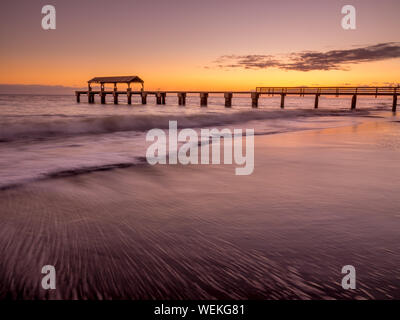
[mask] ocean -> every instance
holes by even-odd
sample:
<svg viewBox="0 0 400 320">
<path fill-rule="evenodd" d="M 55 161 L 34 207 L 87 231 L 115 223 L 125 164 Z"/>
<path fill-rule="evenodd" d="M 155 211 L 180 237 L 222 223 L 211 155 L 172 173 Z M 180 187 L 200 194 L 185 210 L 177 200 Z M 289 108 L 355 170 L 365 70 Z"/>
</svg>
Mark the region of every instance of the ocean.
<svg viewBox="0 0 400 320">
<path fill-rule="evenodd" d="M 0 189 L 21 184 L 31 181 L 70 173 L 133 165 L 142 162 L 148 145 L 145 140 L 147 131 L 154 128 L 167 129 L 169 120 L 176 120 L 179 128 L 253 128 L 256 135 L 273 134 L 291 131 L 330 127 L 359 121 L 356 116 L 362 116 L 378 110 L 390 110 L 391 99 L 360 98 L 358 112 L 349 112 L 350 98 L 321 98 L 319 110 L 313 110 L 313 97 L 287 97 L 285 111 L 279 108 L 279 96 L 260 98 L 259 109 L 251 109 L 251 101 L 249 97 L 234 97 L 232 108 L 224 108 L 224 97 L 210 96 L 208 107 L 199 108 L 199 96 L 189 96 L 185 107 L 179 106 L 176 96 L 167 96 L 167 105 L 156 105 L 151 96 L 147 105 L 139 105 L 139 97 L 133 97 L 133 105 L 128 106 L 122 97 L 119 105 L 76 103 L 73 96 L 35 95 L 0 95 L 0 148 L 2 155 L 0 159 Z"/>
</svg>

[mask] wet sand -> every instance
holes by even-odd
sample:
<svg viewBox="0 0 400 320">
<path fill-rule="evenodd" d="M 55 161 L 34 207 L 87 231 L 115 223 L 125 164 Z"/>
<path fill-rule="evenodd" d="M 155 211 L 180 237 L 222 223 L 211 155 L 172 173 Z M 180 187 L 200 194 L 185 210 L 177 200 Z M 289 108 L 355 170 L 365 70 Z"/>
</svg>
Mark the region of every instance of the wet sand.
<svg viewBox="0 0 400 320">
<path fill-rule="evenodd" d="M 361 299 L 400 299 L 400 171 L 400 123 L 373 119 L 364 124 L 345 127 L 255 137 L 255 172 L 250 176 L 235 176 L 233 165 L 208 166 L 140 166 L 40 181 L 0 192 L 0 298 L 25 299 Z M 57 273 L 57 290 L 41 290 L 41 267 L 48 264 L 55 265 Z M 350 264 L 356 267 L 357 273 L 357 290 L 343 290 L 341 286 L 341 267 Z"/>
</svg>

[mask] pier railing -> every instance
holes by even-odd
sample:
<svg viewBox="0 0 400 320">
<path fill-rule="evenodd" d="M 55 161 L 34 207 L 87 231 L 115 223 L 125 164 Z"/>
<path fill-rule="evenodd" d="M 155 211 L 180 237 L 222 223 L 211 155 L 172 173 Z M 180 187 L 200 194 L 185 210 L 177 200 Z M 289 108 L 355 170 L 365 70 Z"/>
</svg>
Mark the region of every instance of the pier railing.
<svg viewBox="0 0 400 320">
<path fill-rule="evenodd" d="M 370 95 L 374 96 L 387 95 L 394 95 L 400 93 L 400 87 L 257 87 L 256 90 L 257 93 L 267 94 L 271 95 L 276 94 L 283 94 L 306 95 L 312 95 L 316 94 L 325 95 L 358 95 Z"/>
</svg>

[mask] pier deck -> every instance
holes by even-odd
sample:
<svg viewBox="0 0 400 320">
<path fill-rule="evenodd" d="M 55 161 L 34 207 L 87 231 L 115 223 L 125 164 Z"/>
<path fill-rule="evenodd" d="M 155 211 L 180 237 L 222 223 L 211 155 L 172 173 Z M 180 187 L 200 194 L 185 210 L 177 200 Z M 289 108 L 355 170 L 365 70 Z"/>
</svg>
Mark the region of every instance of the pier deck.
<svg viewBox="0 0 400 320">
<path fill-rule="evenodd" d="M 92 90 L 90 86 L 87 91 L 75 91 L 77 102 L 80 102 L 80 95 L 88 95 L 88 103 L 94 103 L 95 95 L 99 95 L 101 99 L 101 103 L 105 104 L 107 95 L 112 95 L 114 99 L 114 104 L 118 104 L 118 95 L 127 95 L 128 104 L 131 104 L 131 99 L 132 95 L 140 95 L 142 104 L 147 104 L 147 96 L 152 95 L 156 97 L 157 104 L 166 104 L 166 99 L 167 95 L 176 94 L 178 98 L 179 105 L 186 105 L 186 96 L 189 94 L 198 94 L 200 98 L 200 105 L 205 107 L 208 103 L 208 98 L 209 94 L 223 94 L 225 99 L 225 107 L 231 107 L 233 95 L 239 95 L 246 94 L 251 96 L 251 106 L 257 109 L 260 96 L 265 95 L 270 96 L 279 95 L 281 98 L 280 108 L 284 108 L 285 104 L 285 97 L 288 95 L 296 95 L 300 96 L 311 95 L 315 96 L 314 108 L 318 109 L 320 95 L 343 96 L 352 96 L 351 105 L 351 109 L 356 109 L 357 96 L 372 96 L 376 97 L 383 96 L 393 96 L 393 102 L 392 111 L 395 112 L 397 107 L 397 98 L 400 93 L 400 87 L 257 87 L 255 91 L 185 91 L 181 90 L 169 91 L 148 91 L 142 90 L 133 92 L 129 85 L 126 91 L 118 91 L 115 84 L 114 90 L 104 90 L 104 85 L 102 85 L 100 90 Z"/>
</svg>

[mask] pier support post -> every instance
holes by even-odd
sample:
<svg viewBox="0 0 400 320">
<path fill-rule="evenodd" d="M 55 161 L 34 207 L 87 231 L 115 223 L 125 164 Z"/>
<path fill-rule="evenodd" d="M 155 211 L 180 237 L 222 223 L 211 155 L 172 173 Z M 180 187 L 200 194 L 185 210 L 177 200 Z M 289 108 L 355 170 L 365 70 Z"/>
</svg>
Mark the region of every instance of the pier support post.
<svg viewBox="0 0 400 320">
<path fill-rule="evenodd" d="M 353 95 L 351 103 L 351 110 L 355 110 L 356 109 L 357 95 Z"/>
<path fill-rule="evenodd" d="M 114 96 L 114 104 L 118 104 L 118 96 L 117 89 L 117 85 L 118 84 L 114 83 L 113 98 Z"/>
<path fill-rule="evenodd" d="M 88 98 L 88 103 L 93 103 L 92 95 L 91 93 L 92 89 L 90 83 L 88 85 L 88 90 L 87 94 Z"/>
<path fill-rule="evenodd" d="M 94 102 L 95 104 L 95 98 L 93 93 L 91 91 L 90 93 L 89 91 L 88 96 L 89 103 L 93 104 Z"/>
<path fill-rule="evenodd" d="M 178 95 L 178 104 L 181 105 L 186 105 L 186 93 L 180 93 L 176 94 Z"/>
<path fill-rule="evenodd" d="M 76 93 L 76 102 L 79 103 L 80 103 L 80 93 Z"/>
<path fill-rule="evenodd" d="M 232 105 L 232 100 L 233 94 L 230 92 L 226 92 L 228 93 L 224 93 L 225 103 L 225 107 L 230 108 Z"/>
<path fill-rule="evenodd" d="M 158 92 L 156 94 L 156 101 L 157 105 L 160 105 L 161 103 L 161 94 L 162 93 Z"/>
<path fill-rule="evenodd" d="M 284 109 L 284 105 L 285 99 L 286 94 L 281 94 L 281 106 L 280 104 L 281 109 Z"/>
<path fill-rule="evenodd" d="M 131 88 L 128 88 L 127 91 L 127 101 L 128 105 L 131 105 L 132 101 L 132 95 Z"/>
<path fill-rule="evenodd" d="M 104 85 L 105 84 L 101 83 L 100 90 L 100 98 L 101 104 L 105 104 L 105 96 L 104 89 Z"/>
<path fill-rule="evenodd" d="M 395 112 L 396 112 L 397 106 L 397 95 L 396 93 L 393 97 L 393 102 L 392 111 Z"/>
<path fill-rule="evenodd" d="M 145 92 L 141 92 L 141 101 L 143 105 L 147 104 L 147 93 Z"/>
<path fill-rule="evenodd" d="M 167 93 L 163 92 L 161 94 L 161 104 L 165 105 L 166 103 L 166 94 Z"/>
<path fill-rule="evenodd" d="M 200 104 L 203 108 L 203 106 L 206 107 L 208 103 L 208 93 L 200 93 Z"/>
<path fill-rule="evenodd" d="M 251 95 L 252 104 L 252 108 L 258 108 L 258 102 L 259 96 L 260 94 L 256 92 L 252 92 Z"/>
<path fill-rule="evenodd" d="M 315 98 L 315 102 L 314 107 L 316 109 L 318 109 L 319 103 L 319 96 L 321 95 L 317 94 L 316 94 Z"/>
</svg>

